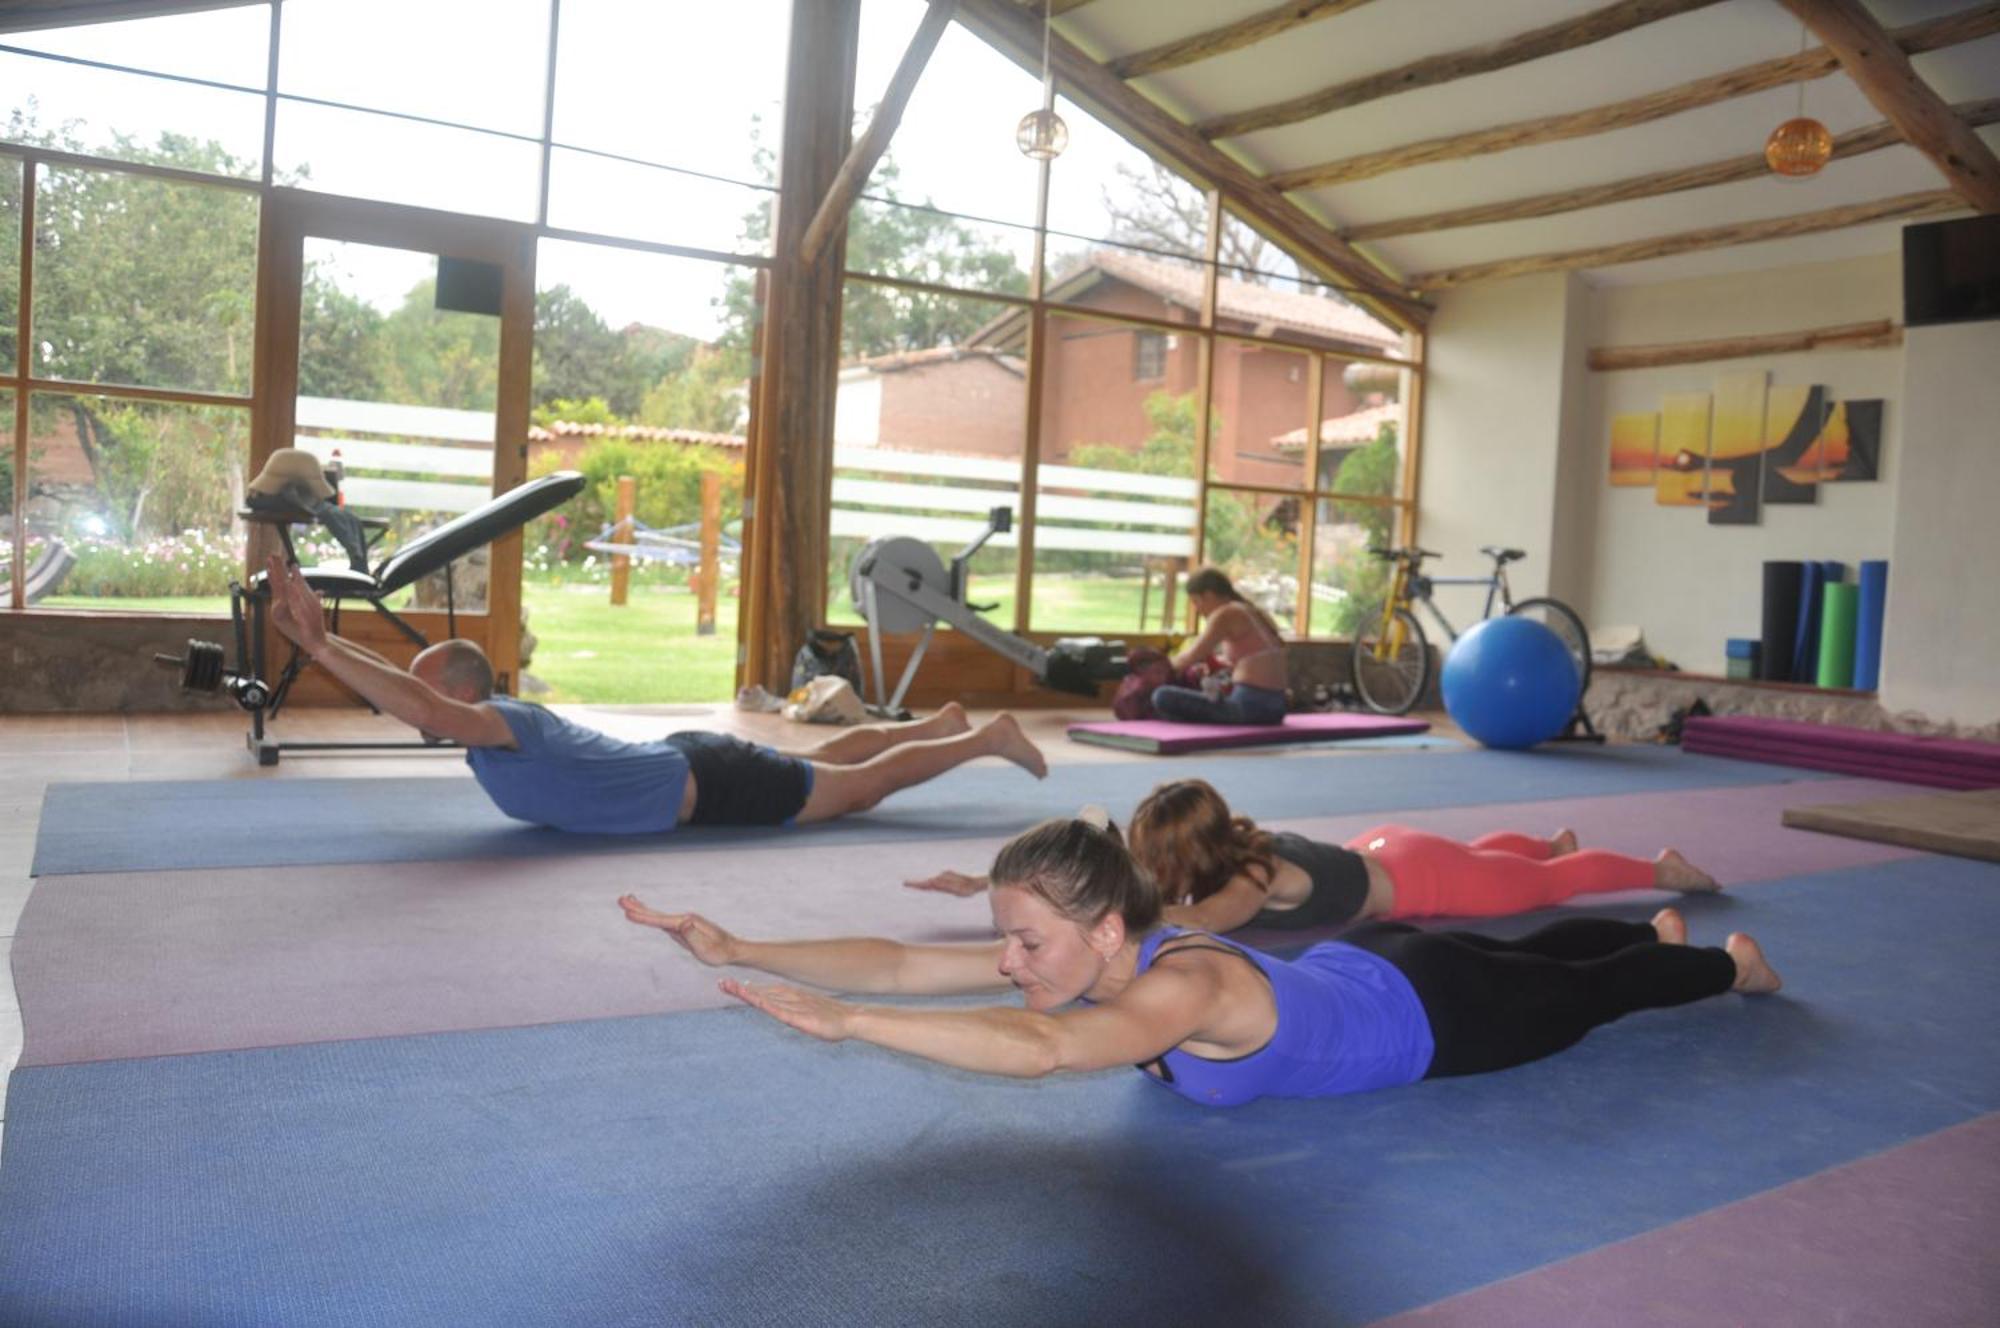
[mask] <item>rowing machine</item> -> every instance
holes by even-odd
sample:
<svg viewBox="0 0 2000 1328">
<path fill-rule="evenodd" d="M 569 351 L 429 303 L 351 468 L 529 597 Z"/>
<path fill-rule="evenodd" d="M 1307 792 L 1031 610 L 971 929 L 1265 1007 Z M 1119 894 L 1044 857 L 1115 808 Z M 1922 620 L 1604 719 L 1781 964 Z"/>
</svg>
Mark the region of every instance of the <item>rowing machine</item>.
<svg viewBox="0 0 2000 1328">
<path fill-rule="evenodd" d="M 992 536 L 1012 530 L 1012 507 L 1002 506 L 990 509 L 987 529 L 953 558 L 948 570 L 933 546 L 911 536 L 886 536 L 870 542 L 857 553 L 849 574 L 854 609 L 869 627 L 869 645 L 878 713 L 897 715 L 939 622 L 943 622 L 1030 672 L 1043 686 L 1084 696 L 1096 696 L 1098 684 L 1124 676 L 1127 667 L 1125 642 L 1092 637 L 1062 638 L 1049 648 L 994 626 L 979 615 L 998 606 L 968 603 L 969 562 Z M 880 638 L 884 634 L 907 634 L 922 633 L 892 694 L 887 693 Z"/>
</svg>

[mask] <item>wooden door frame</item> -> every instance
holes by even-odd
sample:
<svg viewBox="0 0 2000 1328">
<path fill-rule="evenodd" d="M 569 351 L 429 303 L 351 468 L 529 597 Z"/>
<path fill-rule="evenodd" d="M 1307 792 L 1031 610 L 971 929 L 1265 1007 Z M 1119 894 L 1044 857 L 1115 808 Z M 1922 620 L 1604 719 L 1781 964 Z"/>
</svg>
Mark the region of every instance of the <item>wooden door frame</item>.
<svg viewBox="0 0 2000 1328">
<path fill-rule="evenodd" d="M 304 240 L 308 237 L 410 250 L 495 264 L 503 273 L 492 491 L 497 496 L 526 480 L 535 288 L 536 232 L 532 225 L 275 187 L 263 193 L 259 230 L 250 473 L 256 475 L 274 449 L 295 445 Z M 459 614 L 460 635 L 481 641 L 503 690 L 511 691 L 520 668 L 522 533 L 518 528 L 494 541 L 489 556 L 488 604 L 485 614 Z M 404 615 L 435 641 L 444 629 L 444 614 Z M 266 545 L 255 529 L 249 544 L 251 571 L 256 570 Z"/>
</svg>

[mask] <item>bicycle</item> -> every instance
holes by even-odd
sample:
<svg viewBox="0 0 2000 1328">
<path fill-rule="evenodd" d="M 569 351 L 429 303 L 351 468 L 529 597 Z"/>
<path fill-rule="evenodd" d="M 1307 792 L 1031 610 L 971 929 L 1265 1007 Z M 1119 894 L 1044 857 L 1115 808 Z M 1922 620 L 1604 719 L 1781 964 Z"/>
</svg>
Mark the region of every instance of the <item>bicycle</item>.
<svg viewBox="0 0 2000 1328">
<path fill-rule="evenodd" d="M 1423 560 L 1443 555 L 1414 546 L 1407 548 L 1370 547 L 1369 554 L 1396 565 L 1381 614 L 1372 624 L 1357 633 L 1351 657 L 1352 682 L 1363 703 L 1382 714 L 1404 714 L 1414 707 L 1430 682 L 1433 665 L 1427 637 L 1412 608 L 1421 602 L 1454 644 L 1461 634 L 1433 601 L 1433 588 L 1442 585 L 1484 585 L 1488 591 L 1481 621 L 1493 616 L 1496 599 L 1506 615 L 1531 617 L 1554 630 L 1568 648 L 1584 689 L 1589 685 L 1591 666 L 1589 637 L 1580 616 L 1561 601 L 1545 596 L 1514 602 L 1505 572 L 1506 563 L 1525 557 L 1524 551 L 1483 545 L 1481 552 L 1494 560 L 1493 572 L 1483 577 L 1434 577 L 1421 574 Z"/>
</svg>

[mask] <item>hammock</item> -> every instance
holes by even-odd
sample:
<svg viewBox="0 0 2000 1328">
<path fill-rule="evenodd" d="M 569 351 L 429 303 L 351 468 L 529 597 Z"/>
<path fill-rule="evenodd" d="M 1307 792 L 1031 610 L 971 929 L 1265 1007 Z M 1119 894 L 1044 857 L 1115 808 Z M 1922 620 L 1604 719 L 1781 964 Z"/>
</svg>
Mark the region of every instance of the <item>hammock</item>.
<svg viewBox="0 0 2000 1328">
<path fill-rule="evenodd" d="M 698 564 L 701 556 L 698 522 L 659 529 L 652 528 L 634 518 L 631 522 L 632 534 L 630 543 L 620 543 L 609 538 L 617 528 L 617 523 L 606 525 L 595 538 L 584 542 L 583 547 L 597 553 L 656 561 L 685 566 Z M 718 532 L 718 556 L 727 559 L 740 554 L 740 543 L 725 533 Z"/>
</svg>

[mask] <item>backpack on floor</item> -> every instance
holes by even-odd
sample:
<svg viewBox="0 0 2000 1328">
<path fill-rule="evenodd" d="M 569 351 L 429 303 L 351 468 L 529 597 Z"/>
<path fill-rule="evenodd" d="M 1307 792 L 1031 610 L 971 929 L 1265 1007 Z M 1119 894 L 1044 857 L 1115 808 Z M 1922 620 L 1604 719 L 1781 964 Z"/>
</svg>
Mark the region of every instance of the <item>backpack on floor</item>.
<svg viewBox="0 0 2000 1328">
<path fill-rule="evenodd" d="M 853 633 L 824 628 L 814 628 L 796 655 L 790 688 L 795 691 L 823 675 L 847 679 L 858 695 L 862 689 L 861 664 Z"/>
</svg>

